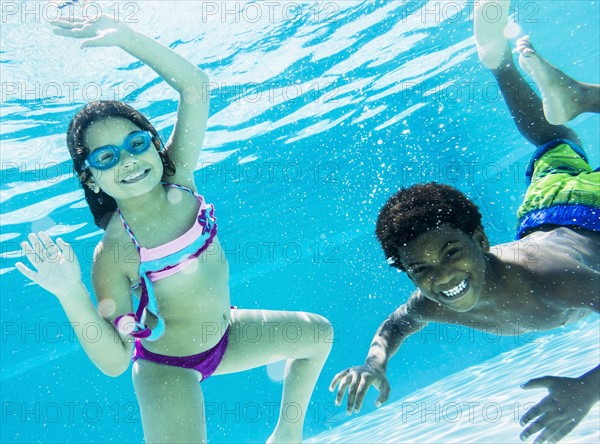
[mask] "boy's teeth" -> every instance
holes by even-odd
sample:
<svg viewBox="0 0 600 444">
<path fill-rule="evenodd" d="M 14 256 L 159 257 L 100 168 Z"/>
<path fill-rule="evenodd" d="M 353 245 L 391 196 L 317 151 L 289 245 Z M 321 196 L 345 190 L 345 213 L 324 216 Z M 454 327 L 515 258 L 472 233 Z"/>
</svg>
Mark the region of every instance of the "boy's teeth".
<svg viewBox="0 0 600 444">
<path fill-rule="evenodd" d="M 442 291 L 443 294 L 449 297 L 455 296 L 456 295 L 460 293 L 466 288 L 467 284 L 467 280 L 465 278 L 462 282 L 455 287 L 451 289 L 446 291 Z"/>
</svg>

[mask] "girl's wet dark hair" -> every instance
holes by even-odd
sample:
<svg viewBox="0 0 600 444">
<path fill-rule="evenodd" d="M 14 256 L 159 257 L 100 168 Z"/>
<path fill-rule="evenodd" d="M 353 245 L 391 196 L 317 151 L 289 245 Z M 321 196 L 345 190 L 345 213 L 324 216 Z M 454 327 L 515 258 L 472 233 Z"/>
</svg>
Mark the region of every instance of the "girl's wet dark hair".
<svg viewBox="0 0 600 444">
<path fill-rule="evenodd" d="M 69 125 L 66 138 L 68 149 L 73 161 L 73 168 L 79 179 L 81 185 L 84 190 L 85 197 L 94 218 L 94 223 L 99 227 L 105 230 L 111 217 L 117 206 L 116 201 L 101 190 L 98 194 L 91 190 L 85 183 L 91 178 L 91 173 L 85 165 L 85 161 L 91 150 L 83 142 L 85 132 L 92 123 L 107 119 L 120 117 L 129 120 L 142 130 L 150 132 L 152 136 L 152 140 L 161 158 L 164 170 L 164 174 L 169 176 L 175 174 L 175 166 L 168 156 L 166 150 L 161 150 L 162 142 L 156 130 L 145 116 L 135 109 L 123 102 L 107 100 L 90 102 L 75 115 Z"/>
<path fill-rule="evenodd" d="M 423 184 L 418 184 L 400 190 L 388 200 L 380 211 L 376 225 L 376 235 L 381 245 L 389 264 L 402 271 L 406 271 L 400 260 L 399 251 L 418 236 L 443 224 L 447 223 L 471 236 L 475 233 L 476 228 L 482 228 L 482 217 L 477 206 L 456 188 L 447 185 L 432 182 Z"/>
</svg>

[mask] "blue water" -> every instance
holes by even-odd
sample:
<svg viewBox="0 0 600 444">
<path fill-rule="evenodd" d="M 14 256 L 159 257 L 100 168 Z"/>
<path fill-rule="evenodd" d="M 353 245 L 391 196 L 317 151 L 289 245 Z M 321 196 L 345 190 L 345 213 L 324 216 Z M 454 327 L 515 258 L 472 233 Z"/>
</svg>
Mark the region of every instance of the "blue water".
<svg viewBox="0 0 600 444">
<path fill-rule="evenodd" d="M 588 371 L 590 362 L 598 362 L 598 345 L 600 324 L 596 321 L 582 321 L 579 327 L 568 331 L 549 335 L 444 378 L 401 399 L 388 404 L 378 410 L 344 423 L 337 417 L 327 418 L 333 428 L 306 441 L 314 444 L 353 443 L 438 443 L 509 444 L 520 442 L 518 438 L 523 429 L 519 423 L 520 417 L 540 401 L 547 391 L 543 389 L 523 390 L 515 382 L 515 376 L 524 381 L 541 375 L 552 374 L 570 377 L 576 377 Z M 596 404 L 563 442 L 587 444 L 599 442 L 600 405 Z"/>
<path fill-rule="evenodd" d="M 486 231 L 493 244 L 513 239 L 516 210 L 526 187 L 522 176 L 532 150 L 517 132 L 489 73 L 478 62 L 472 37 L 471 6 L 462 2 L 381 2 L 361 1 L 260 4 L 225 2 L 193 2 L 105 3 L 107 11 L 143 30 L 205 69 L 214 83 L 208 129 L 196 176 L 200 191 L 217 208 L 220 236 L 230 262 L 232 303 L 241 307 L 312 311 L 328 317 L 336 327 L 336 342 L 318 383 L 304 430 L 307 438 L 347 421 L 326 388 L 335 373 L 363 361 L 376 328 L 413 290 L 407 278 L 388 267 L 373 234 L 378 209 L 397 188 L 430 179 L 449 183 L 465 191 L 482 209 Z M 2 442 L 141 442 L 142 428 L 130 377 L 106 378 L 91 364 L 74 338 L 61 307 L 52 295 L 29 283 L 14 269 L 19 243 L 31 231 L 45 230 L 75 245 L 88 289 L 92 250 L 100 238 L 71 169 L 64 138 L 69 120 L 85 102 L 99 98 L 124 100 L 145 113 L 166 140 L 174 122 L 177 96 L 156 74 L 118 49 L 78 49 L 76 42 L 53 35 L 48 21 L 53 17 L 45 3 L 2 1 L 1 52 L 2 85 L 1 174 L 1 321 Z M 541 334 L 502 337 L 451 327 L 429 326 L 425 333 L 409 339 L 388 369 L 394 402 L 449 375 L 546 336 Z M 588 1 L 515 2 L 515 21 L 552 62 L 586 82 L 600 82 L 598 35 L 600 3 Z M 212 378 L 202 384 L 208 411 L 208 437 L 211 442 L 263 442 L 272 432 L 281 391 L 281 367 L 276 364 L 244 373 Z M 572 122 L 586 146 L 593 167 L 600 163 L 598 117 L 584 115 Z M 362 413 L 374 410 L 375 391 L 369 394 Z"/>
</svg>

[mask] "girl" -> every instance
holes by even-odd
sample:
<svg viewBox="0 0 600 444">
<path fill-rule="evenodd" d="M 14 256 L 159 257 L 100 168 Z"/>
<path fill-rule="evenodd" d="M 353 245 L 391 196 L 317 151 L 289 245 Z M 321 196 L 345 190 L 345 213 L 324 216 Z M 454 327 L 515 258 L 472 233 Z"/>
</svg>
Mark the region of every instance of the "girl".
<svg viewBox="0 0 600 444">
<path fill-rule="evenodd" d="M 117 46 L 148 65 L 180 94 L 176 125 L 167 144 L 163 146 L 155 129 L 145 117 L 124 103 L 111 101 L 89 103 L 73 119 L 68 128 L 67 144 L 96 224 L 106 231 L 96 248 L 92 268 L 92 281 L 98 309 L 94 307 L 82 280 L 78 261 L 70 245 L 59 239 L 56 244 L 43 232 L 29 235 L 29 243 L 22 242 L 23 251 L 36 271 L 18 262 L 17 267 L 20 272 L 56 296 L 67 314 L 86 353 L 97 367 L 106 375 L 117 376 L 125 372 L 133 359 L 133 381 L 140 408 L 146 442 L 206 442 L 201 381 L 214 374 L 238 372 L 283 359 L 287 360 L 280 413 L 277 425 L 267 442 L 301 442 L 303 421 L 312 391 L 330 350 L 331 325 L 323 317 L 308 313 L 231 309 L 228 282 L 228 264 L 221 254 L 208 254 L 220 249 L 214 208 L 198 194 L 193 175 L 200 151 L 209 109 L 206 74 L 165 46 L 125 25 L 105 16 L 93 22 L 75 18 L 56 22 L 56 35 L 84 39 L 80 47 Z M 94 343 L 83 340 L 82 327 L 90 323 L 98 325 L 102 332 L 101 339 Z M 281 412 L 289 402 L 301 407 L 301 420 L 288 421 Z M 300 329 L 299 342 L 286 341 L 283 333 L 292 325 Z M 251 340 L 242 337 L 249 324 L 253 324 Z"/>
</svg>

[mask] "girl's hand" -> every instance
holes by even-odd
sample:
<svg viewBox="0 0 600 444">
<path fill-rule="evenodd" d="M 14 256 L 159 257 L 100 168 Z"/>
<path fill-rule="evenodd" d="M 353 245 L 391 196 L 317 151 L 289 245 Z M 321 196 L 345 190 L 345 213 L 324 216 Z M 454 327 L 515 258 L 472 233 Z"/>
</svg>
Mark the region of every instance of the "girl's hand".
<svg viewBox="0 0 600 444">
<path fill-rule="evenodd" d="M 24 253 L 37 272 L 30 269 L 21 262 L 16 262 L 16 268 L 25 276 L 35 282 L 48 291 L 56 295 L 59 299 L 64 295 L 68 294 L 71 290 L 81 284 L 81 272 L 79 262 L 70 245 L 59 239 L 56 245 L 45 232 L 40 232 L 39 237 L 32 233 L 28 237 L 31 245 L 27 242 L 22 242 L 21 246 Z"/>
<path fill-rule="evenodd" d="M 93 47 L 119 46 L 133 36 L 133 30 L 124 23 L 118 22 L 106 15 L 103 15 L 98 18 L 94 17 L 93 21 L 80 18 L 70 17 L 51 23 L 59 28 L 53 30 L 54 34 L 81 39 L 86 39 L 80 44 L 80 48 Z"/>
</svg>

